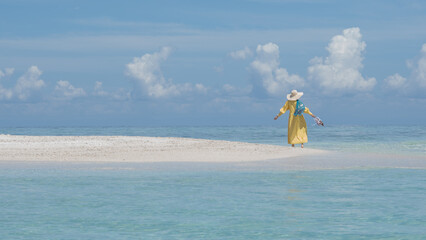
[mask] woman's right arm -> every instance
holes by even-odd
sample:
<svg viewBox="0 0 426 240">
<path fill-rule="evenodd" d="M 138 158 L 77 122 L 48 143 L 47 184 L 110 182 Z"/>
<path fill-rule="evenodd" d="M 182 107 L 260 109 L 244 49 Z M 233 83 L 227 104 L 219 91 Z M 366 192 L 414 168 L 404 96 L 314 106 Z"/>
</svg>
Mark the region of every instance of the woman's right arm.
<svg viewBox="0 0 426 240">
<path fill-rule="evenodd" d="M 282 108 L 281 108 L 279 113 L 275 116 L 274 120 L 277 120 L 279 116 L 280 116 L 285 113 L 288 109 L 288 100 Z"/>
</svg>

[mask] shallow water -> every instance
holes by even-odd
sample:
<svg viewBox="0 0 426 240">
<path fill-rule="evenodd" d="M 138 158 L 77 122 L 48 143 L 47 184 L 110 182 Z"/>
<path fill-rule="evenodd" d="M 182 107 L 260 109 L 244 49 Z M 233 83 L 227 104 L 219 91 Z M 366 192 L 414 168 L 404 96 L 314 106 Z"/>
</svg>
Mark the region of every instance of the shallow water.
<svg viewBox="0 0 426 240">
<path fill-rule="evenodd" d="M 309 142 L 306 147 L 333 150 L 339 152 L 334 154 L 291 159 L 248 163 L 223 164 L 219 163 L 44 163 L 0 162 L 0 239 L 425 239 L 426 233 L 426 172 L 425 168 L 426 144 L 426 127 L 383 126 L 379 127 L 359 126 L 328 126 L 324 128 L 309 127 Z M 119 128 L 17 128 L 1 129 L 0 134 L 39 135 L 118 135 L 203 138 L 282 145 L 286 145 L 286 127 L 184 127 L 138 128 L 123 127 Z M 411 167 L 420 169 L 406 169 L 397 167 Z M 335 170 L 317 170 L 333 168 Z"/>
<path fill-rule="evenodd" d="M 157 168 L 147 168 L 140 164 L 113 164 L 107 165 L 76 163 L 72 164 L 43 164 L 39 163 L 25 164 L 1 164 L 0 173 L 0 236 L 4 239 L 422 239 L 426 234 L 426 206 L 424 202 L 426 190 L 426 170 L 392 169 L 366 169 L 299 171 L 269 171 L 213 170 L 196 168 L 178 171 L 168 169 L 167 165 Z"/>
</svg>

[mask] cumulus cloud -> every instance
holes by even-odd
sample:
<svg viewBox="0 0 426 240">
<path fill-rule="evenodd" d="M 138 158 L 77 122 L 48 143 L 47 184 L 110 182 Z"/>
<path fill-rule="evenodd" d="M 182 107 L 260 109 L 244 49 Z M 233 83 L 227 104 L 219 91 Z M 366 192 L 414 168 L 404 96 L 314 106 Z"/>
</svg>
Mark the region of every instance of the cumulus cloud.
<svg viewBox="0 0 426 240">
<path fill-rule="evenodd" d="M 42 71 L 36 66 L 31 66 L 17 81 L 14 88 L 5 88 L 0 84 L 0 100 L 9 100 L 13 98 L 16 98 L 20 100 L 26 100 L 33 95 L 33 93 L 41 89 L 45 84 L 43 80 L 39 79 L 42 73 Z M 14 68 L 5 68 L 4 72 L 0 70 L 0 78 L 14 74 Z"/>
<path fill-rule="evenodd" d="M 252 56 L 253 54 L 251 50 L 247 47 L 244 48 L 244 49 L 231 52 L 228 54 L 234 59 L 239 59 L 243 60 L 247 58 Z"/>
<path fill-rule="evenodd" d="M 69 99 L 86 96 L 86 92 L 81 88 L 77 88 L 72 85 L 67 81 L 59 80 L 61 81 L 58 81 L 55 87 L 55 93 L 58 98 Z"/>
<path fill-rule="evenodd" d="M 15 86 L 14 91 L 18 99 L 22 100 L 26 100 L 27 99 L 31 96 L 33 92 L 41 89 L 45 84 L 43 80 L 39 79 L 40 75 L 41 77 L 42 71 L 36 66 L 31 66 L 24 75 L 19 78 Z"/>
<path fill-rule="evenodd" d="M 168 96 L 178 95 L 179 93 L 177 86 L 168 81 L 164 78 L 160 67 L 161 63 L 167 59 L 171 51 L 170 47 L 163 47 L 160 52 L 158 52 L 151 54 L 146 54 L 139 58 L 135 57 L 131 63 L 127 64 L 127 74 L 135 79 L 137 83 L 143 92 L 150 97 L 158 98 Z"/>
<path fill-rule="evenodd" d="M 421 50 L 421 54 L 420 58 L 417 62 L 417 64 L 418 65 L 414 66 L 413 73 L 415 79 L 418 84 L 422 87 L 426 87 L 426 42 L 424 45 L 423 43 Z"/>
<path fill-rule="evenodd" d="M 402 76 L 397 73 L 388 77 L 384 79 L 384 86 L 389 89 L 396 89 L 403 90 L 403 93 L 410 93 L 411 95 L 415 92 L 422 91 L 422 88 L 426 88 L 426 44 L 423 44 L 420 52 L 420 56 L 417 61 L 411 60 L 406 63 L 411 70 L 411 76 L 407 78 Z"/>
<path fill-rule="evenodd" d="M 254 61 L 250 65 L 252 69 L 261 77 L 262 85 L 269 95 L 279 95 L 289 91 L 290 88 L 295 87 L 300 87 L 304 86 L 304 80 L 299 76 L 295 74 L 289 74 L 287 70 L 279 67 L 279 49 L 278 45 L 272 43 L 268 43 L 264 45 L 258 45 L 256 51 L 256 57 Z"/>
<path fill-rule="evenodd" d="M 0 100 L 10 100 L 13 96 L 13 91 L 9 89 L 5 88 L 4 87 L 0 85 Z"/>
<path fill-rule="evenodd" d="M 376 78 L 364 78 L 360 71 L 363 67 L 362 63 L 364 50 L 365 52 L 366 43 L 361 40 L 362 36 L 358 27 L 345 29 L 342 35 L 337 35 L 332 38 L 327 48 L 326 48 L 329 53 L 329 56 L 323 59 L 322 57 L 315 57 L 310 62 L 311 66 L 308 69 L 308 78 L 317 82 L 326 92 L 334 90 L 343 91 L 367 91 L 372 89 L 376 84 Z"/>
<path fill-rule="evenodd" d="M 109 94 L 108 92 L 104 91 L 103 87 L 103 83 L 99 81 L 96 81 L 95 84 L 93 94 L 95 96 L 108 96 Z"/>
<path fill-rule="evenodd" d="M 189 83 L 181 84 L 173 84 L 171 79 L 167 80 L 164 77 L 161 70 L 161 63 L 165 61 L 169 56 L 171 52 L 171 48 L 167 47 L 163 47 L 160 51 L 152 54 L 146 54 L 141 57 L 135 57 L 132 62 L 126 65 L 126 74 L 134 79 L 142 94 L 154 98 L 160 98 L 178 96 L 185 92 L 198 91 L 203 92 L 205 89 L 202 84 L 198 84 L 195 86 Z"/>
<path fill-rule="evenodd" d="M 8 76 L 13 74 L 14 70 L 14 68 L 5 68 L 3 72 L 0 68 L 0 79 L 3 77 Z"/>
<path fill-rule="evenodd" d="M 407 82 L 407 79 L 404 77 L 403 77 L 397 73 L 393 75 L 387 77 L 384 81 L 387 87 L 394 89 L 401 88 L 405 86 Z"/>
<path fill-rule="evenodd" d="M 195 83 L 195 90 L 196 92 L 206 94 L 208 90 L 209 89 L 202 84 L 197 83 L 196 85 Z"/>
<path fill-rule="evenodd" d="M 120 88 L 116 90 L 113 92 L 108 92 L 103 89 L 103 83 L 99 81 L 96 81 L 95 84 L 94 89 L 92 93 L 93 96 L 101 97 L 105 97 L 110 98 L 116 100 L 126 100 L 130 99 L 130 93 L 129 91 L 122 88 Z"/>
<path fill-rule="evenodd" d="M 5 75 L 12 75 L 13 74 L 15 69 L 13 68 L 5 68 Z"/>
</svg>

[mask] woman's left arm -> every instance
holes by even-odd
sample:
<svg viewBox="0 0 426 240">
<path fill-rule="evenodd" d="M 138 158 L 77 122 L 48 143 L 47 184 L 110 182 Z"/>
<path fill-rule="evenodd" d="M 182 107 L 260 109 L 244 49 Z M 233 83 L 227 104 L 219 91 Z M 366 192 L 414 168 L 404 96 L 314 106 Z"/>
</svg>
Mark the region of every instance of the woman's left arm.
<svg viewBox="0 0 426 240">
<path fill-rule="evenodd" d="M 306 113 L 310 115 L 314 118 L 317 117 L 312 113 L 311 113 L 308 107 L 305 107 L 304 113 Z"/>
</svg>

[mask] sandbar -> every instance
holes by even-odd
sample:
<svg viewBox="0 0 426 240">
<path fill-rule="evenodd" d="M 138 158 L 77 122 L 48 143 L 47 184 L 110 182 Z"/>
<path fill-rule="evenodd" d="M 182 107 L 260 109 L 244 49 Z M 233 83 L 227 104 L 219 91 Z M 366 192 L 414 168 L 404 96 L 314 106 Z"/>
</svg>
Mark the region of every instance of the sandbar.
<svg viewBox="0 0 426 240">
<path fill-rule="evenodd" d="M 97 162 L 237 162 L 258 161 L 272 159 L 321 154 L 327 152 L 322 150 L 310 149 L 293 148 L 286 146 L 269 145 L 228 141 L 184 138 L 162 137 L 122 136 L 34 136 L 0 135 L 0 161 L 34 161 Z"/>
<path fill-rule="evenodd" d="M 317 149 L 295 147 L 216 140 L 166 137 L 120 136 L 34 136 L 0 135 L 0 162 L 3 167 L 15 165 L 26 166 L 30 163 L 37 164 L 52 164 L 56 166 L 70 163 L 72 166 L 76 167 L 75 163 L 83 164 L 83 168 L 90 166 L 97 169 L 136 169 L 159 170 L 163 169 L 188 170 L 204 169 L 213 170 L 246 170 L 250 171 L 297 170 L 351 169 L 356 168 L 401 168 L 426 169 L 426 156 L 362 153 L 335 152 Z"/>
</svg>

